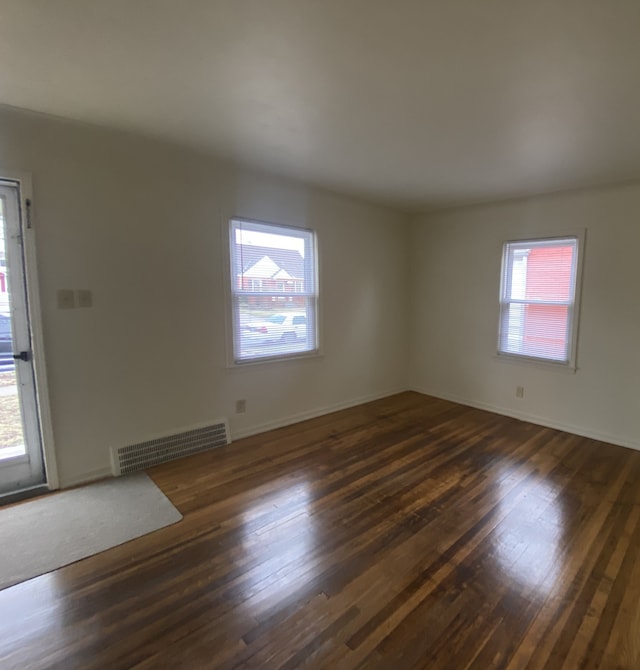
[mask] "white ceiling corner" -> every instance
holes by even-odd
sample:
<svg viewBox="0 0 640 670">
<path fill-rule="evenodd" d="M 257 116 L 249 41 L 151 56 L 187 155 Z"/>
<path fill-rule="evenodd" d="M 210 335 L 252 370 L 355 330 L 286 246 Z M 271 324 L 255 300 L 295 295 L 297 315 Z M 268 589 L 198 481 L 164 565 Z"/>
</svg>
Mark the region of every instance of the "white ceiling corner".
<svg viewBox="0 0 640 670">
<path fill-rule="evenodd" d="M 526 3 L 509 0 L 216 0 L 0 0 L 0 103 L 160 137 L 210 151 L 242 163 L 408 209 L 426 209 L 622 181 L 640 176 L 640 4 L 637 0 L 538 0 Z"/>
</svg>

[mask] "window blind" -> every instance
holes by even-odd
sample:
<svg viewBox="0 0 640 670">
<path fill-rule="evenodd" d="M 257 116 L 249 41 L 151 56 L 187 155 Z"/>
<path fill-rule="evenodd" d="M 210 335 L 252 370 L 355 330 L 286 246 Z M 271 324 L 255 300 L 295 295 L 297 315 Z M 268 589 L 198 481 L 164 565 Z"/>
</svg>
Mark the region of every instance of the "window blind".
<svg viewBox="0 0 640 670">
<path fill-rule="evenodd" d="M 317 294 L 315 233 L 309 230 L 272 224 L 233 219 L 230 228 L 231 273 L 233 319 L 233 341 L 234 361 L 238 363 L 260 359 L 279 358 L 300 355 L 317 350 Z"/>
<path fill-rule="evenodd" d="M 568 364 L 572 356 L 572 337 L 574 325 L 578 246 L 578 240 L 574 237 L 505 242 L 503 254 L 500 306 L 499 353 Z"/>
</svg>

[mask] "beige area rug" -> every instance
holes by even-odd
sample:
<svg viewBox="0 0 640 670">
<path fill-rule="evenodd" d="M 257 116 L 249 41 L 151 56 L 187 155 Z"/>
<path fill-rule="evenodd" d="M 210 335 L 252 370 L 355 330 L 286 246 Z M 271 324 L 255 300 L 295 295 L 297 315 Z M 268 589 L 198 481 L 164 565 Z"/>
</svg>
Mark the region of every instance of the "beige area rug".
<svg viewBox="0 0 640 670">
<path fill-rule="evenodd" d="M 0 590 L 51 571 L 177 522 L 183 517 L 145 473 L 136 474 L 108 480 L 0 509 Z"/>
</svg>

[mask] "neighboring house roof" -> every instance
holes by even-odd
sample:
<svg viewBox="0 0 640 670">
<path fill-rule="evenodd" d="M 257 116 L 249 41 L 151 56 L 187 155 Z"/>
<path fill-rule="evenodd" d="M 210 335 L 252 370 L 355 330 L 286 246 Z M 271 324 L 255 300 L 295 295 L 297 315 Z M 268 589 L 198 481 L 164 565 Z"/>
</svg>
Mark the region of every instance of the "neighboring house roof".
<svg viewBox="0 0 640 670">
<path fill-rule="evenodd" d="M 280 272 L 280 268 L 272 259 L 267 256 L 265 256 L 246 270 L 243 274 L 244 277 L 253 278 L 272 278 Z"/>
<path fill-rule="evenodd" d="M 284 279 L 304 277 L 304 259 L 298 251 L 294 250 L 243 244 L 236 247 L 238 264 L 244 277 L 269 279 L 274 278 Z"/>
</svg>

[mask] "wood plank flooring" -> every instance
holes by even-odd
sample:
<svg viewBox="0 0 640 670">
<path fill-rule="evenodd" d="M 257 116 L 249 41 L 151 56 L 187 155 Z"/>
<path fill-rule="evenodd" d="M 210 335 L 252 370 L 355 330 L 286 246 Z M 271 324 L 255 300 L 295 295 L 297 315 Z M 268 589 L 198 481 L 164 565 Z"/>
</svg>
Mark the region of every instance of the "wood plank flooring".
<svg viewBox="0 0 640 670">
<path fill-rule="evenodd" d="M 637 668 L 640 637 L 640 453 L 413 393 L 405 393 L 240 441 L 225 448 L 154 468 L 149 474 L 184 515 L 182 522 L 75 564 L 0 592 L 0 668 L 140 668 L 311 668 L 476 669 Z"/>
</svg>

